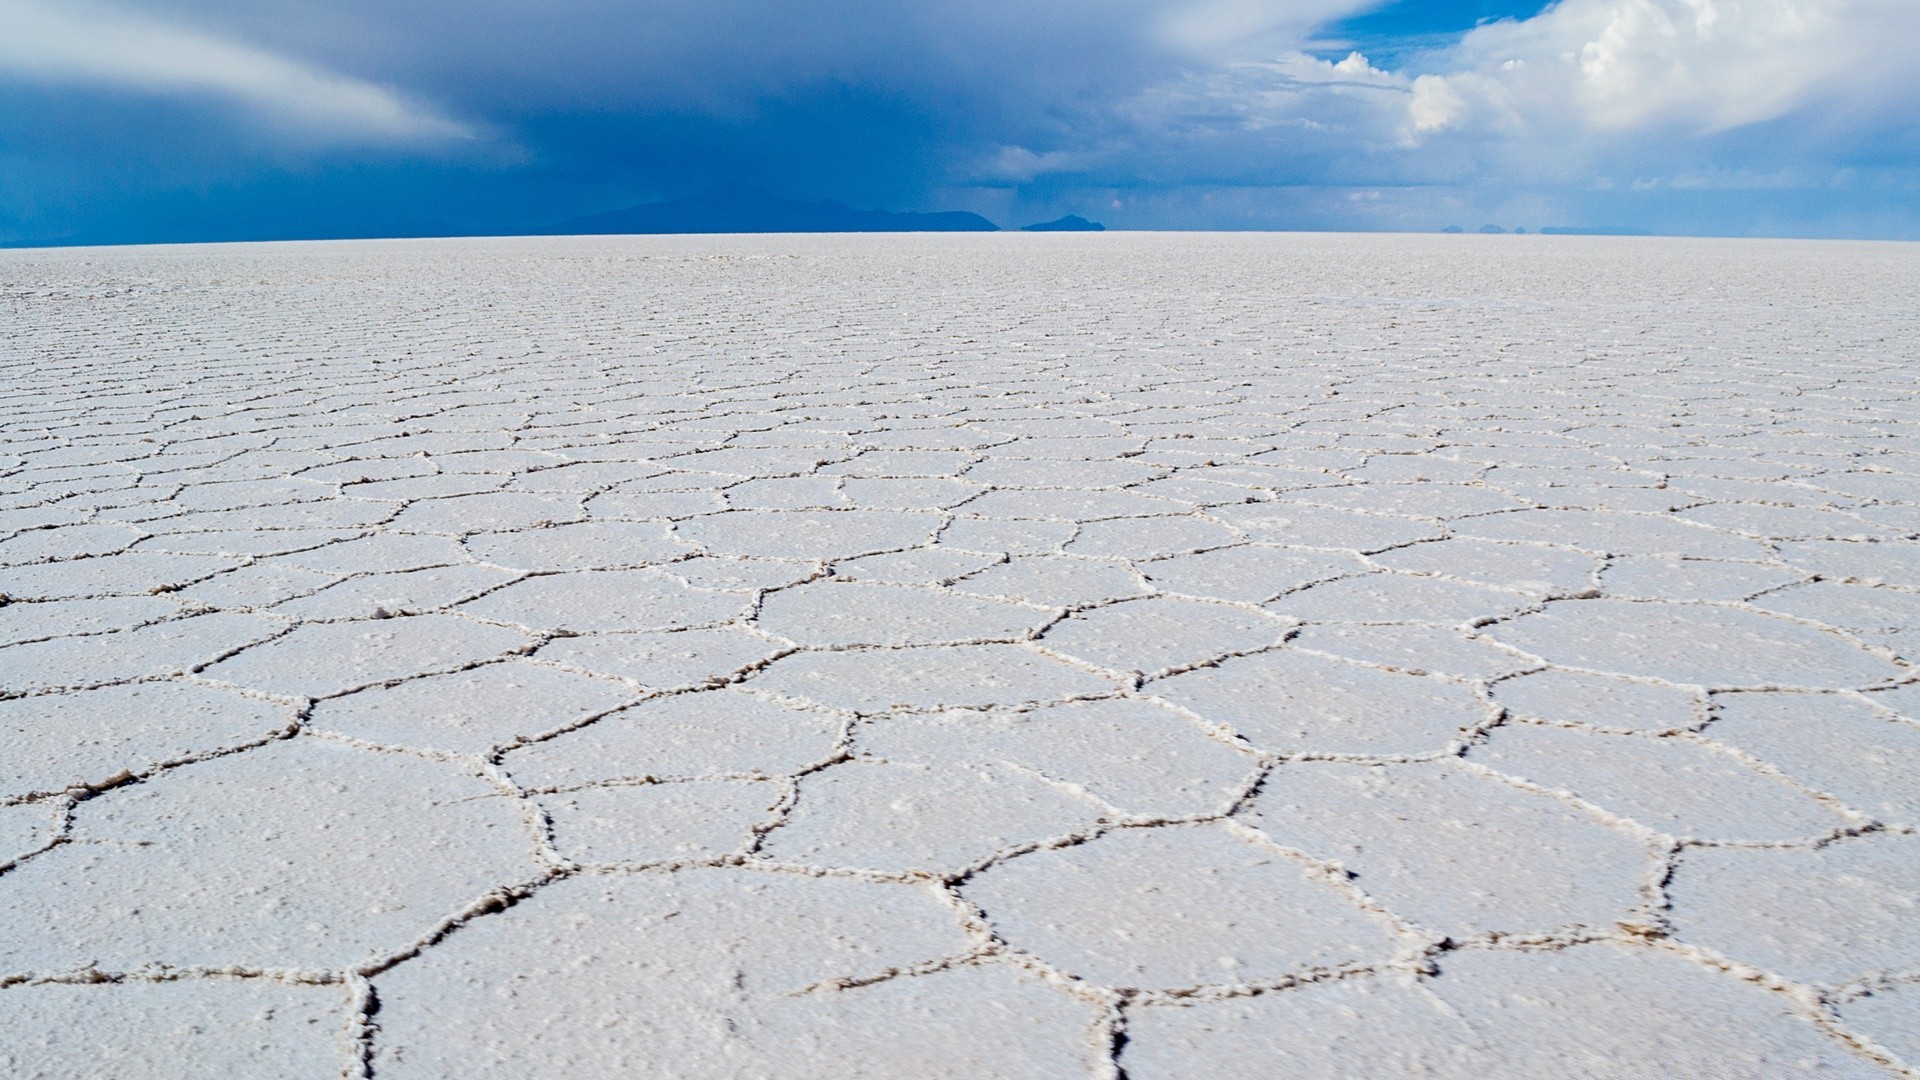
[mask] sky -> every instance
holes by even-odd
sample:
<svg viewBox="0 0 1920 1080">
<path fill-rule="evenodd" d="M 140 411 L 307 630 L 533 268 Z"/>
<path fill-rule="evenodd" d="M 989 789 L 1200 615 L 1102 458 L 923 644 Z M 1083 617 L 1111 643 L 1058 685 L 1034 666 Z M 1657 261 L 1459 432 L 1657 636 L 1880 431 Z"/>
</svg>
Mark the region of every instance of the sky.
<svg viewBox="0 0 1920 1080">
<path fill-rule="evenodd" d="M 0 0 L 0 244 L 123 242 L 513 232 L 726 184 L 754 184 L 780 196 L 898 210 L 972 209 L 1009 228 L 1076 212 L 1114 228 L 1377 230 L 1595 228 L 1682 234 L 1920 238 L 1920 0 L 1042 0 Z"/>
</svg>

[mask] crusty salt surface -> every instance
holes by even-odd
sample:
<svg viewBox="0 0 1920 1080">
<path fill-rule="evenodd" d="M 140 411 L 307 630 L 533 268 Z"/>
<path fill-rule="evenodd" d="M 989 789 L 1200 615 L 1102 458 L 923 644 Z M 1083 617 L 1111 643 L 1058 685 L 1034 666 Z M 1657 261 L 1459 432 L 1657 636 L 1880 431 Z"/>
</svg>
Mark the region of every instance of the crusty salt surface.
<svg viewBox="0 0 1920 1080">
<path fill-rule="evenodd" d="M 672 237 L 425 241 L 0 252 L 0 1072 L 52 1076 L 1433 1076 L 1888 1075 L 1920 1067 L 1920 409 L 1915 245 L 1496 237 L 1109 235 Z"/>
</svg>

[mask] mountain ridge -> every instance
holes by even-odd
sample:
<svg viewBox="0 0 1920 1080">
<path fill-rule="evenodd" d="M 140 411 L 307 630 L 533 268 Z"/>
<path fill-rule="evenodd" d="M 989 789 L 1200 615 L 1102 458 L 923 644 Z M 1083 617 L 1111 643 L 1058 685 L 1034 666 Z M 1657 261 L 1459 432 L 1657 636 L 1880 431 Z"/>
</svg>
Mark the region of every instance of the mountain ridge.
<svg viewBox="0 0 1920 1080">
<path fill-rule="evenodd" d="M 711 233 L 843 232 L 974 232 L 999 231 L 999 226 L 982 216 L 966 211 L 910 212 L 857 209 L 832 199 L 810 202 L 780 198 L 758 187 L 729 184 L 716 186 L 699 195 L 644 204 L 567 219 L 548 228 L 551 235 Z"/>
</svg>

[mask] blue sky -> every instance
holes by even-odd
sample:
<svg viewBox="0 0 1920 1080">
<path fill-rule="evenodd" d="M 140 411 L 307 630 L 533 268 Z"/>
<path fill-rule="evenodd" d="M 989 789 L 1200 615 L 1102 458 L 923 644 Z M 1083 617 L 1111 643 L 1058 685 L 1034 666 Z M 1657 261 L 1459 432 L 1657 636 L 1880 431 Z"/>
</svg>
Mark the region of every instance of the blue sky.
<svg viewBox="0 0 1920 1080">
<path fill-rule="evenodd" d="M 1902 0 L 1190 0 L 488 0 L 0 0 L 0 242 L 187 240 L 517 230 L 732 182 L 887 209 L 972 209 L 1010 227 L 1074 212 L 1123 228 L 1432 229 L 1453 225 L 1616 227 L 1675 233 L 1920 238 L 1919 2 Z"/>
</svg>

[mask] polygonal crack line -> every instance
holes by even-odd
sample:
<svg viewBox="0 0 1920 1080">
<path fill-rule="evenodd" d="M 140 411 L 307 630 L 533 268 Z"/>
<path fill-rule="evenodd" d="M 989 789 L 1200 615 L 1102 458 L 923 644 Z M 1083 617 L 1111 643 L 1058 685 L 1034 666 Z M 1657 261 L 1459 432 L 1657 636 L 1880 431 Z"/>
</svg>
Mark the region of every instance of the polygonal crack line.
<svg viewBox="0 0 1920 1080">
<path fill-rule="evenodd" d="M 1094 664 L 1067 653 L 1055 651 L 1043 641 L 1035 644 L 1036 649 L 1049 655 L 1091 670 L 1119 682 L 1123 689 L 1118 696 L 1129 697 L 1144 690 L 1147 685 L 1189 672 L 1217 667 L 1229 660 L 1281 651 L 1306 623 L 1285 628 L 1272 643 L 1213 654 L 1201 659 L 1172 665 L 1151 671 L 1125 670 Z"/>
<path fill-rule="evenodd" d="M 1904 1066 L 1884 1048 L 1843 1026 L 1834 1014 L 1834 1006 L 1845 998 L 1829 989 L 1799 982 L 1763 968 L 1721 955 L 1713 950 L 1673 939 L 1664 933 L 1650 934 L 1622 931 L 1609 934 L 1598 934 L 1536 940 L 1466 941 L 1447 943 L 1443 951 L 1559 951 L 1579 945 L 1606 942 L 1666 953 L 1707 969 L 1772 991 L 1791 1003 L 1791 1010 L 1855 1053 L 1885 1067 L 1900 1069 Z"/>
<path fill-rule="evenodd" d="M 1840 797 L 1802 782 L 1771 762 L 1738 747 L 1717 741 L 1712 737 L 1710 723 L 1701 729 L 1671 734 L 1650 732 L 1635 732 L 1630 734 L 1653 738 L 1665 738 L 1692 743 L 1737 761 L 1749 769 L 1783 784 L 1806 795 L 1835 812 L 1854 825 L 1868 830 L 1886 827 L 1871 815 L 1850 806 Z"/>
<path fill-rule="evenodd" d="M 85 630 L 48 634 L 40 637 L 16 639 L 0 645 L 0 655 L 4 655 L 5 649 L 57 640 L 98 637 L 120 633 L 129 633 L 203 614 L 240 610 L 183 603 L 179 609 L 127 625 L 97 630 Z M 0 609 L 20 605 L 66 602 L 53 600 L 0 600 Z M 0 700 L 6 696 L 0 693 Z"/>
<path fill-rule="evenodd" d="M 1816 833 L 1782 840 L 1736 840 L 1669 833 L 1590 801 L 1571 788 L 1555 787 L 1489 766 L 1464 755 L 1458 764 L 1464 768 L 1517 789 L 1552 798 L 1645 843 L 1663 846 L 1676 854 L 1690 848 L 1727 848 L 1757 850 L 1814 850 L 1842 840 L 1882 832 L 1905 834 L 1914 831 L 1909 826 L 1884 824 L 1849 808 L 1836 798 L 1782 777 L 1776 777 L 1848 819 L 1846 823 Z M 1706 745 L 1708 741 L 1686 733 L 1671 738 Z"/>
<path fill-rule="evenodd" d="M 1534 611 L 1520 611 L 1497 616 L 1478 617 L 1459 626 L 1473 629 L 1472 639 L 1485 641 L 1540 664 L 1540 669 L 1595 676 L 1675 690 L 1699 697 L 1711 697 L 1724 694 L 1749 693 L 1812 694 L 1865 693 L 1909 684 L 1915 680 L 1908 676 L 1891 677 L 1855 687 L 1807 686 L 1785 683 L 1693 683 L 1671 680 L 1660 676 L 1626 672 L 1551 660 L 1481 632 Z M 1866 644 L 1824 624 L 1802 621 L 1808 628 L 1833 633 L 1859 649 L 1884 659 L 1901 672 L 1920 672 L 1916 667 L 1885 648 Z M 1727 602 L 1643 600 L 1626 598 L 1608 598 L 1629 603 L 1642 603 L 1672 607 L 1712 606 L 1751 611 L 1756 614 L 1773 614 Z M 1339 624 L 1344 625 L 1403 625 L 1399 624 Z"/>
<path fill-rule="evenodd" d="M 257 738 L 196 752 L 144 763 L 137 767 L 125 767 L 102 780 L 78 782 L 59 789 L 21 793 L 0 797 L 0 806 L 20 805 L 66 799 L 65 820 L 56 843 L 65 841 L 72 814 L 79 804 L 120 787 L 145 782 L 181 767 L 242 753 L 294 737 L 304 730 L 310 707 L 303 702 L 294 707 L 293 715 L 284 728 L 269 731 Z M 231 687 L 188 678 L 175 679 L 160 677 L 136 681 L 149 683 L 176 682 L 208 686 L 231 691 Z M 277 705 L 290 705 L 290 699 L 254 693 L 245 695 Z M 23 858 L 0 867 L 0 874 L 21 862 Z"/>
<path fill-rule="evenodd" d="M 1297 643 L 1301 631 L 1310 627 L 1327 626 L 1340 627 L 1358 625 L 1410 626 L 1431 625 L 1406 623 L 1366 624 L 1304 622 L 1291 630 L 1283 644 L 1289 650 L 1369 669 L 1428 678 L 1473 690 L 1489 701 L 1491 688 L 1497 683 L 1550 670 L 1550 665 L 1536 661 L 1527 667 L 1491 676 L 1467 676 L 1425 668 L 1403 666 L 1385 661 L 1365 659 Z M 1514 656 L 1515 661 L 1527 662 L 1530 658 L 1494 640 L 1470 636 L 1462 623 L 1447 629 L 1463 631 L 1461 641 L 1482 641 Z"/>
<path fill-rule="evenodd" d="M 1829 691 L 1850 700 L 1863 703 L 1869 706 L 1875 714 L 1887 720 L 1911 726 L 1920 726 L 1920 716 L 1912 716 L 1897 710 L 1876 699 L 1872 694 L 1852 689 L 1837 691 Z M 1920 686 L 1920 679 L 1905 680 L 1874 688 L 1875 691 L 1910 688 Z"/>
</svg>

